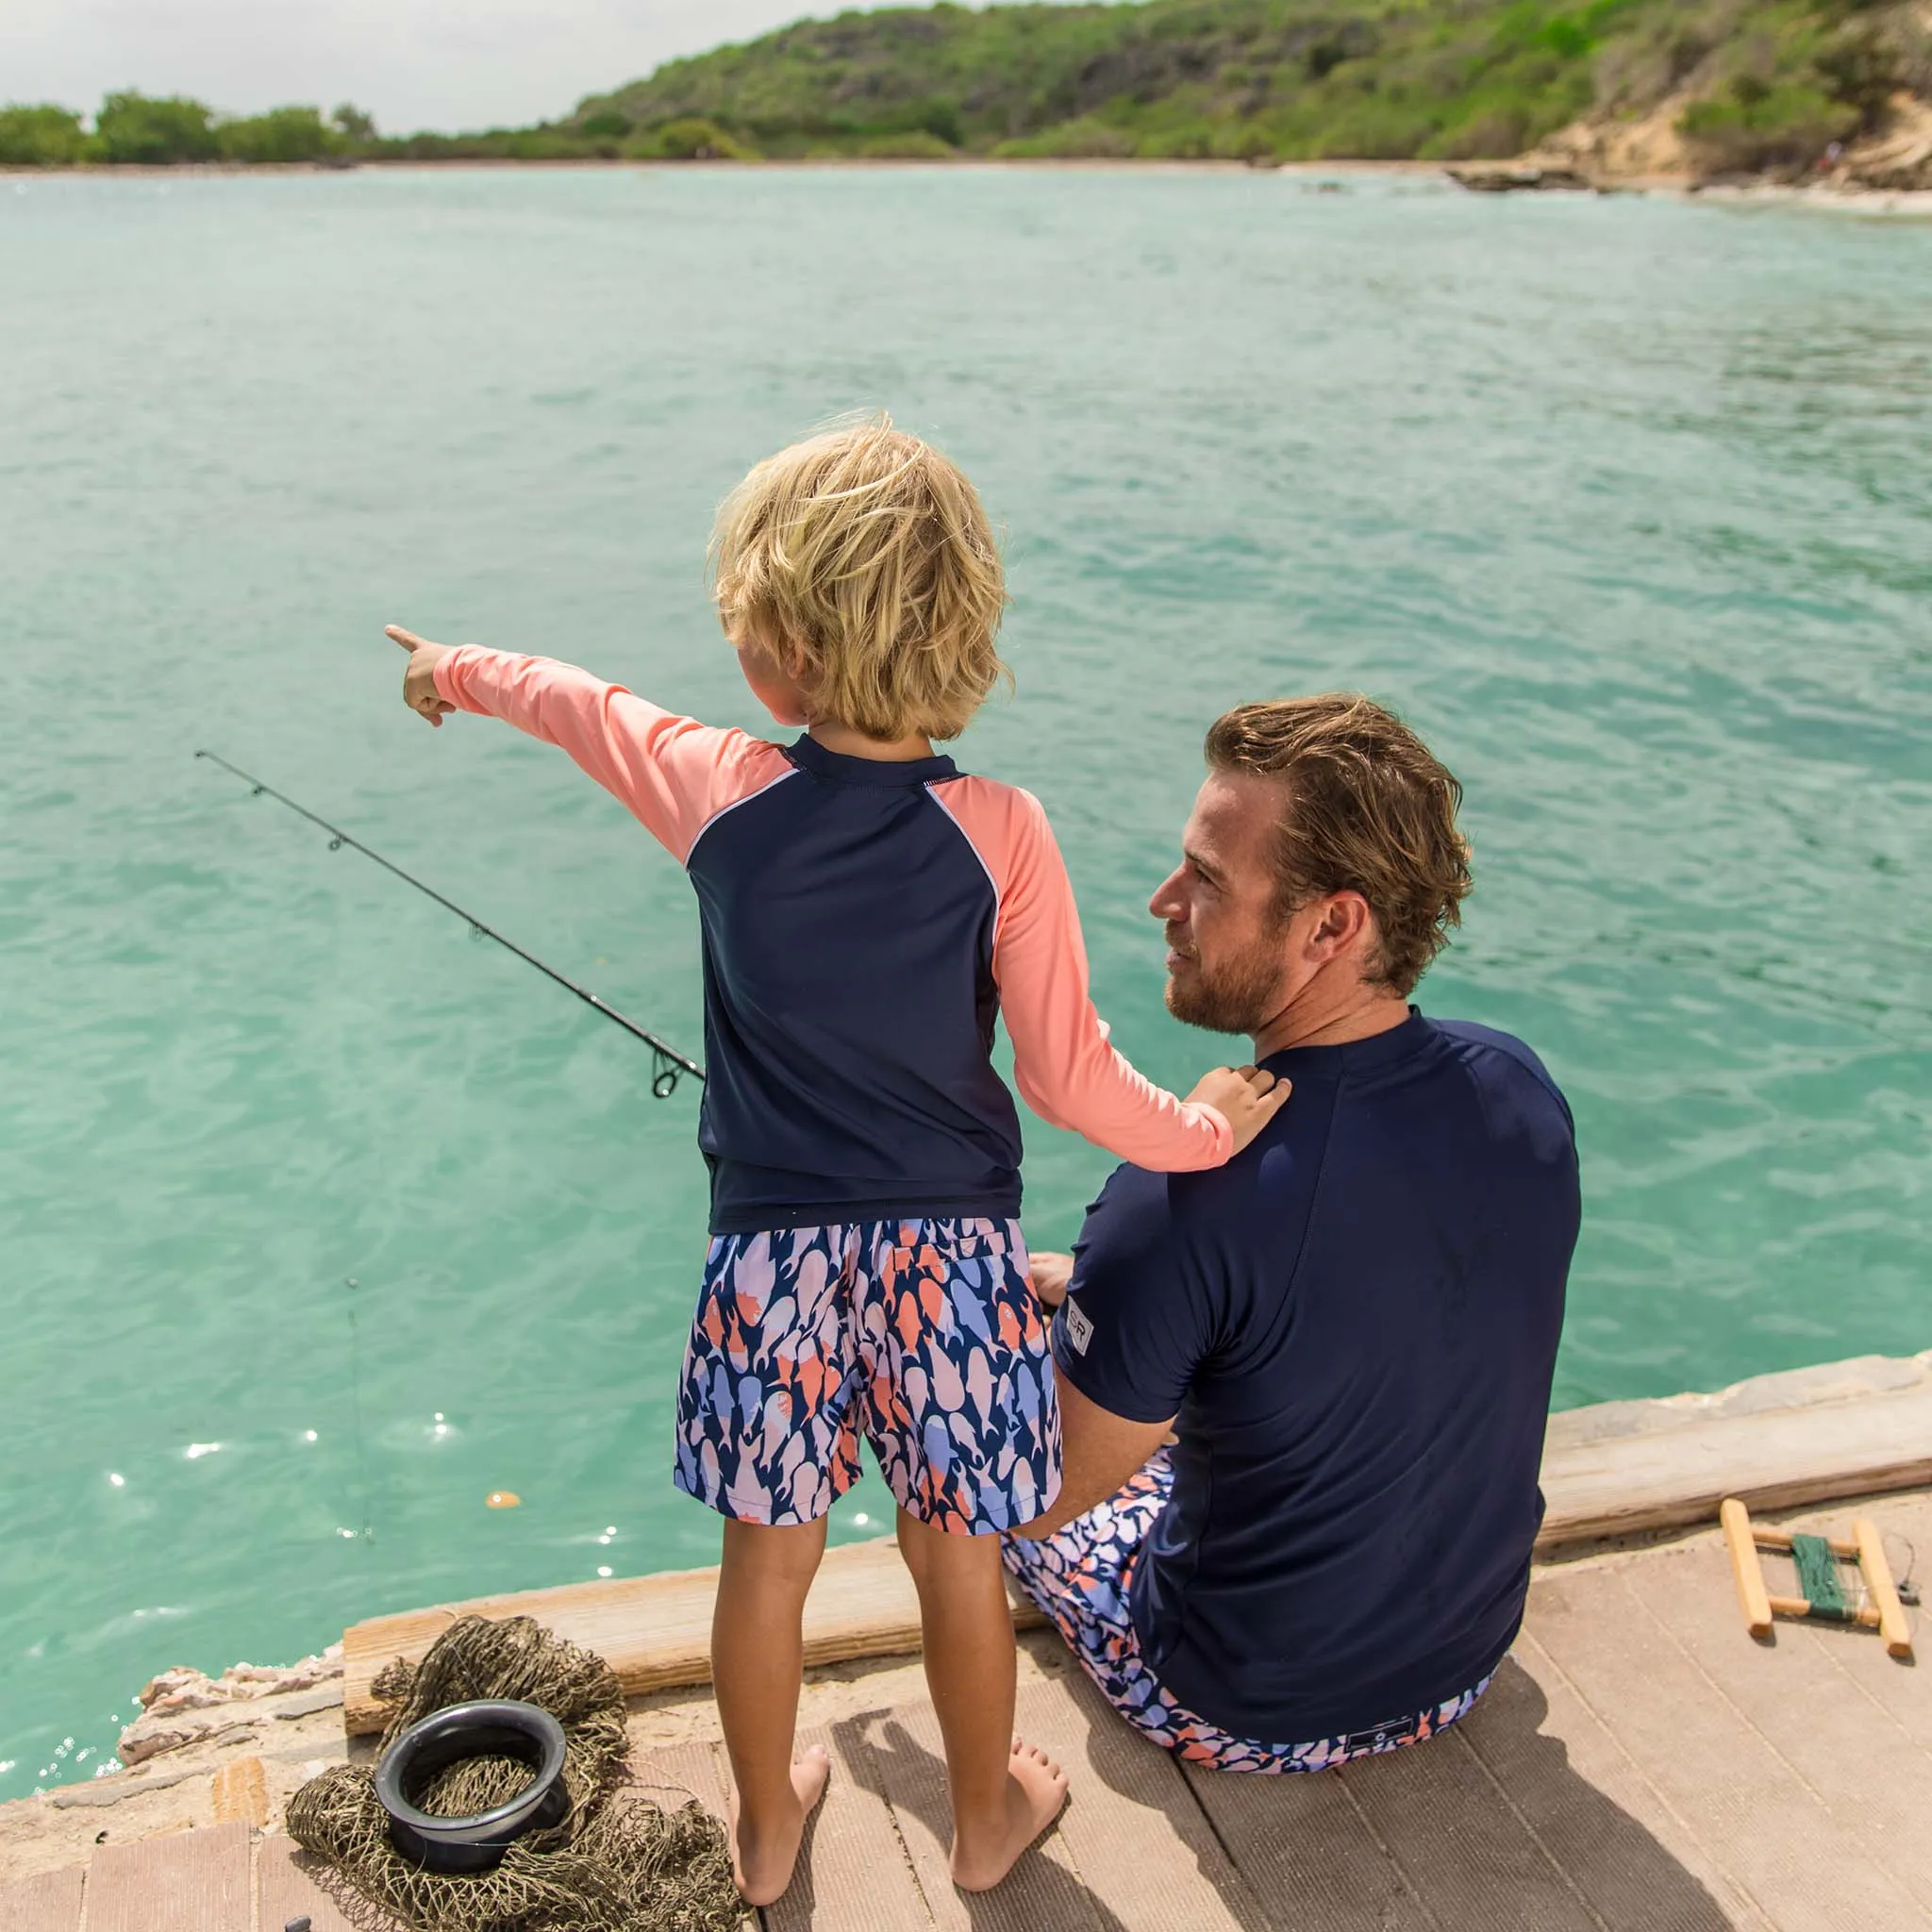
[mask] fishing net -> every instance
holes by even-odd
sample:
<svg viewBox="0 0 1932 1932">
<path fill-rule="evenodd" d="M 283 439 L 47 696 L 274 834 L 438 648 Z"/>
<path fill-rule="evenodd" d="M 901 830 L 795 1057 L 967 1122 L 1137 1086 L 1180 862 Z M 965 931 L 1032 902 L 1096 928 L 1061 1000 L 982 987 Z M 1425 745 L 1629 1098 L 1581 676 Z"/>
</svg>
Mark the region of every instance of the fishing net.
<svg viewBox="0 0 1932 1932">
<path fill-rule="evenodd" d="M 474 1874 L 426 1873 L 394 1850 L 370 1767 L 335 1765 L 299 1789 L 286 1810 L 290 1837 L 326 1863 L 321 1879 L 349 1921 L 366 1932 L 391 1932 L 397 1924 L 415 1932 L 737 1932 L 745 1909 L 735 1892 L 724 1829 L 693 1800 L 675 1812 L 618 1790 L 626 1771 L 625 1704 L 613 1672 L 594 1654 L 557 1638 L 527 1617 L 496 1622 L 472 1616 L 455 1623 L 416 1667 L 398 1659 L 376 1677 L 373 1692 L 391 1710 L 380 1748 L 385 1754 L 408 1728 L 439 1708 L 475 1699 L 516 1699 L 538 1705 L 556 1717 L 565 1732 L 568 1813 L 558 1825 L 520 1838 L 493 1870 Z M 508 1757 L 481 1757 L 449 1766 L 414 1803 L 434 1816 L 466 1816 L 506 1801 L 529 1785 L 529 1767 Z"/>
</svg>

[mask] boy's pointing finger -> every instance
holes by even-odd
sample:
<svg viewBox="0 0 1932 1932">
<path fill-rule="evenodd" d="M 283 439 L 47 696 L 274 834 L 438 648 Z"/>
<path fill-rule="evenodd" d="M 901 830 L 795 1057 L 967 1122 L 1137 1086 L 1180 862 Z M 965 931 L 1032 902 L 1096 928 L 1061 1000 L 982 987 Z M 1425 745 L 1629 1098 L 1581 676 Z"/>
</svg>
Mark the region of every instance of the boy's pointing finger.
<svg viewBox="0 0 1932 1932">
<path fill-rule="evenodd" d="M 427 641 L 400 626 L 391 625 L 386 627 L 386 634 L 401 647 L 412 653 Z"/>
</svg>

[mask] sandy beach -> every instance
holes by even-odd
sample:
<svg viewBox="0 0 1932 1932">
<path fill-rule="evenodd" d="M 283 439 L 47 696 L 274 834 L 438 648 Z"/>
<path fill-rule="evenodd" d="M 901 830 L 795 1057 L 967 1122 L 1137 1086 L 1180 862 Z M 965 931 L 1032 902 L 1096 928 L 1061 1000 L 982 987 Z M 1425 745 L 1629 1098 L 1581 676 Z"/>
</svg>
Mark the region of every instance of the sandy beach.
<svg viewBox="0 0 1932 1932">
<path fill-rule="evenodd" d="M 550 161 L 472 159 L 446 161 L 372 161 L 338 166 L 305 163 L 187 163 L 159 166 L 123 165 L 45 169 L 0 168 L 18 192 L 33 180 L 123 179 L 159 180 L 294 176 L 375 171 L 427 174 L 483 173 L 683 172 L 728 173 L 884 171 L 945 172 L 959 171 L 1175 175 L 1271 174 L 1307 184 L 1344 184 L 1352 178 L 1455 179 L 1444 164 L 1436 161 L 1342 159 L 1274 162 L 1262 166 L 1233 160 L 1149 160 L 1107 158 L 1007 159 L 974 156 L 941 162 L 842 157 L 744 160 L 575 159 Z M 1606 181 L 1588 189 L 1521 190 L 1517 192 L 1590 192 L 1703 201 L 1732 208 L 1793 208 L 1873 218 L 1932 218 L 1932 191 L 1887 191 L 1764 182 L 1700 184 L 1688 175 L 1657 175 Z"/>
</svg>

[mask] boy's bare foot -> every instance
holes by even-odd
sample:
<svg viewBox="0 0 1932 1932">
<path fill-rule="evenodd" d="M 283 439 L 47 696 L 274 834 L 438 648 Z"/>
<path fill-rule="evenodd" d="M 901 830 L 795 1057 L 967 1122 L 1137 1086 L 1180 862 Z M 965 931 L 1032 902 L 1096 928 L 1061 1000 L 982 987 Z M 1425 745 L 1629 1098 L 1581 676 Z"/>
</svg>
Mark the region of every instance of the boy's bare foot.
<svg viewBox="0 0 1932 1932">
<path fill-rule="evenodd" d="M 1044 1752 L 1015 1737 L 1009 1761 L 1005 1819 L 983 1841 L 964 1842 L 957 1828 L 950 1871 L 956 1887 L 968 1891 L 987 1891 L 1002 1882 L 1029 1845 L 1052 1824 L 1064 1805 L 1068 1791 L 1068 1777 Z"/>
<path fill-rule="evenodd" d="M 736 1788 L 729 1793 L 728 1813 L 735 1884 L 743 1900 L 756 1907 L 773 1904 L 783 1894 L 791 1883 L 806 1821 L 824 1794 L 829 1774 L 829 1759 L 824 1746 L 810 1746 L 791 1767 L 791 1779 L 794 1804 L 781 1819 L 769 1822 L 756 1839 L 741 1826 Z"/>
</svg>

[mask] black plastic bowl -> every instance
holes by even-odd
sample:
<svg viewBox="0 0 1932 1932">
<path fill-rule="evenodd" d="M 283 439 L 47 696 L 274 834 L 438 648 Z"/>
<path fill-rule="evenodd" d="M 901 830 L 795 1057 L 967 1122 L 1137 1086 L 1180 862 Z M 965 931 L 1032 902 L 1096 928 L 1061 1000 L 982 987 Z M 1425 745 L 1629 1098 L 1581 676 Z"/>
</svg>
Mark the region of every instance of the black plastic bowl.
<svg viewBox="0 0 1932 1932">
<path fill-rule="evenodd" d="M 518 1838 L 559 1824 L 568 1810 L 568 1795 L 562 1776 L 566 1749 L 563 1728 L 550 1713 L 530 1703 L 505 1700 L 469 1702 L 439 1709 L 406 1731 L 383 1757 L 375 1776 L 375 1790 L 389 1818 L 391 1840 L 397 1852 L 428 1872 L 475 1873 L 494 1868 Z M 532 1768 L 532 1782 L 514 1797 L 487 1811 L 461 1818 L 436 1817 L 420 1810 L 415 1802 L 437 1775 L 455 1763 L 486 1755 L 515 1757 Z"/>
</svg>

